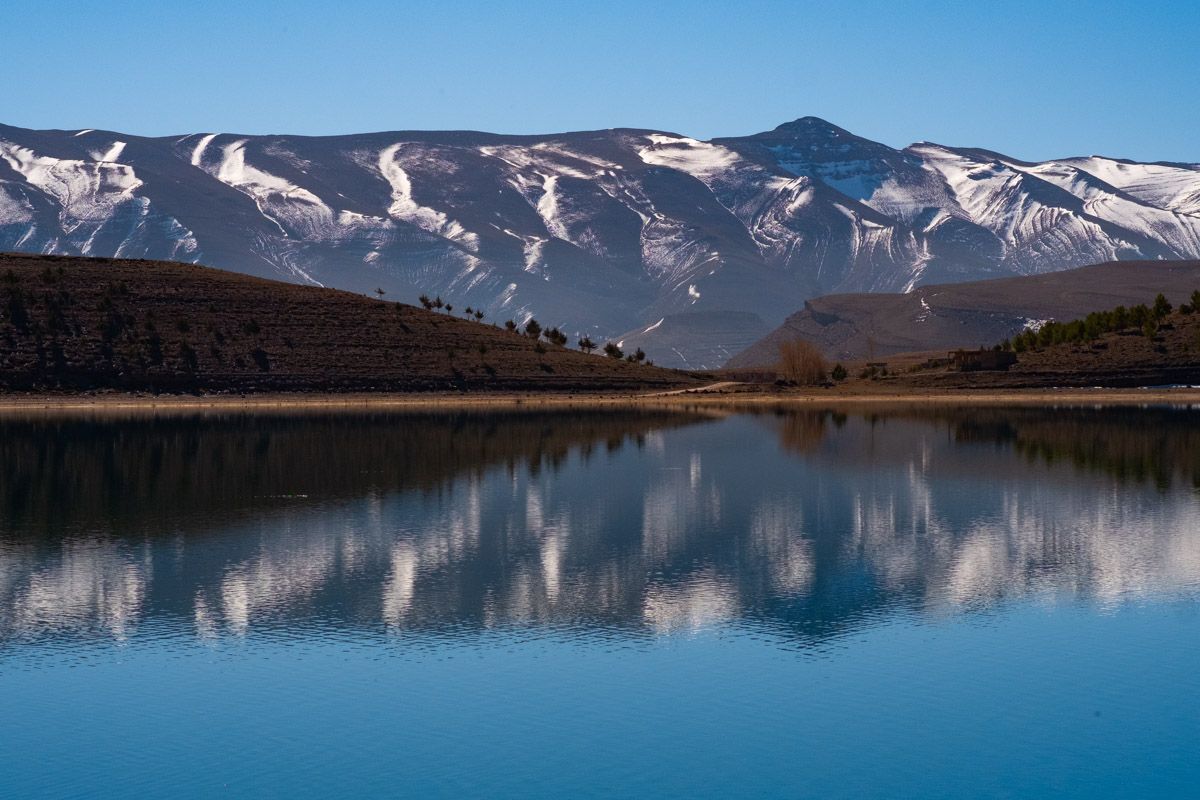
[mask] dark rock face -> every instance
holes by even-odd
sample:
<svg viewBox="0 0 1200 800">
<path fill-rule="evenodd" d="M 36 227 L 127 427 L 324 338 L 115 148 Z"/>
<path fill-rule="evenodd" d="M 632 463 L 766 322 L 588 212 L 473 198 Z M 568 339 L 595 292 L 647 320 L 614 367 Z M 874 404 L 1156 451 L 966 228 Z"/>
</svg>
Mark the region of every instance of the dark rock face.
<svg viewBox="0 0 1200 800">
<path fill-rule="evenodd" d="M 607 339 L 643 329 L 666 317 L 701 312 L 752 326 L 681 348 L 646 334 L 642 345 L 659 363 L 713 367 L 715 354 L 734 351 L 760 322 L 775 326 L 811 297 L 837 292 L 896 292 L 927 284 L 1041 273 L 1111 260 L 1199 258 L 1200 254 L 1200 165 L 1144 164 L 1094 157 L 1031 164 L 992 152 L 921 144 L 898 150 L 808 116 L 759 135 L 701 141 L 670 133 L 630 129 L 520 137 L 471 132 L 405 132 L 319 137 L 201 134 L 151 139 L 104 131 L 37 131 L 0 126 L 0 250 L 201 262 L 237 272 L 365 292 L 383 287 L 391 298 L 411 300 L 423 291 L 517 321 L 532 315 L 570 331 Z"/>
</svg>

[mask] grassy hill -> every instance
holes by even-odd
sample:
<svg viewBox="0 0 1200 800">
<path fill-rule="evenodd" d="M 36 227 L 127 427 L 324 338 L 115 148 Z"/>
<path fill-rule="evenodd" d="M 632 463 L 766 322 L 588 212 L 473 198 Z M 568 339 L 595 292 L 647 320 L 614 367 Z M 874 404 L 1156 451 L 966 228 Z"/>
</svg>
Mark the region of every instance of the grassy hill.
<svg viewBox="0 0 1200 800">
<path fill-rule="evenodd" d="M 687 385 L 698 380 L 687 374 L 568 349 L 497 327 L 395 302 L 386 302 L 342 291 L 294 285 L 181 263 L 11 254 L 0 254 L 0 390 L 113 388 L 156 391 L 334 391 L 541 390 L 602 391 L 650 389 Z"/>
</svg>

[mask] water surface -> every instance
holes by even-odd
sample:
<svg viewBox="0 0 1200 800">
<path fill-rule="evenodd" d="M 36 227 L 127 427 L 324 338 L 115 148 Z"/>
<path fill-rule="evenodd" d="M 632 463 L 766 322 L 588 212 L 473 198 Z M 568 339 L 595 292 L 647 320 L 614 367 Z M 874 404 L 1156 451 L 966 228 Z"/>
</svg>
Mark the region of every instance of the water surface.
<svg viewBox="0 0 1200 800">
<path fill-rule="evenodd" d="M 703 797 L 1193 797 L 1200 787 L 1200 417 L 1189 409 L 894 409 L 846 411 L 668 411 L 0 417 L 0 794 L 13 797 L 646 796 Z"/>
</svg>

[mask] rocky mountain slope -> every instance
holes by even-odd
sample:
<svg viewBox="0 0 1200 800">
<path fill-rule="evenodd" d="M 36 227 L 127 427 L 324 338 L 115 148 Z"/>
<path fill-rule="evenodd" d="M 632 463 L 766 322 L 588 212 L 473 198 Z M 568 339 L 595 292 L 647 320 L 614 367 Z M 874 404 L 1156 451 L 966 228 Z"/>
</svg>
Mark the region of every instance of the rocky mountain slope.
<svg viewBox="0 0 1200 800">
<path fill-rule="evenodd" d="M 0 125 L 0 250 L 198 262 L 259 276 L 366 292 L 380 286 L 397 299 L 433 292 L 501 318 L 535 316 L 547 323 L 607 338 L 626 333 L 662 363 L 709 368 L 816 296 L 837 292 L 898 292 L 935 283 L 1041 273 L 1103 261 L 1200 258 L 1200 164 L 1140 164 L 1097 156 L 1031 163 L 992 152 L 923 143 L 896 150 L 808 116 L 758 135 L 701 141 L 670 132 L 624 129 L 536 136 L 507 136 L 473 132 L 400 132 L 324 137 L 199 133 L 154 139 L 107 131 L 36 131 Z M 695 320 L 656 324 L 699 311 L 723 333 L 698 340 L 670 333 L 696 328 Z"/>
<path fill-rule="evenodd" d="M 729 360 L 729 368 L 752 368 L 776 363 L 781 342 L 797 338 L 815 343 L 830 359 L 847 361 L 880 358 L 899 353 L 990 346 L 1049 320 L 1066 321 L 1080 318 L 1091 312 L 1148 302 L 1161 291 L 1174 303 L 1182 302 L 1200 287 L 1200 261 L 1167 262 L 1114 262 L 1042 275 L 962 283 L 923 286 L 907 293 L 845 294 L 813 299 L 776 329 Z"/>
<path fill-rule="evenodd" d="M 567 349 L 489 324 L 337 290 L 289 284 L 181 263 L 0 254 L 0 390 L 101 389 L 188 391 L 351 391 L 562 390 L 603 391 L 671 388 L 698 383 L 688 374 Z"/>
</svg>

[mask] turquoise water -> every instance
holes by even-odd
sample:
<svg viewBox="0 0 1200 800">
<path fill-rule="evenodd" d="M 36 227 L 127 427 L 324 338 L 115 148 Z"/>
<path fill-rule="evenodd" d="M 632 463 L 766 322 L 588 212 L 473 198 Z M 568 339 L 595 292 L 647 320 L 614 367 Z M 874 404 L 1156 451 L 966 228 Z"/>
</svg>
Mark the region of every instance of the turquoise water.
<svg viewBox="0 0 1200 800">
<path fill-rule="evenodd" d="M 15 797 L 1195 797 L 1200 784 L 1200 416 L 1188 409 L 920 410 L 897 408 L 865 411 L 381 415 L 38 417 L 0 419 L 0 795 Z"/>
</svg>

